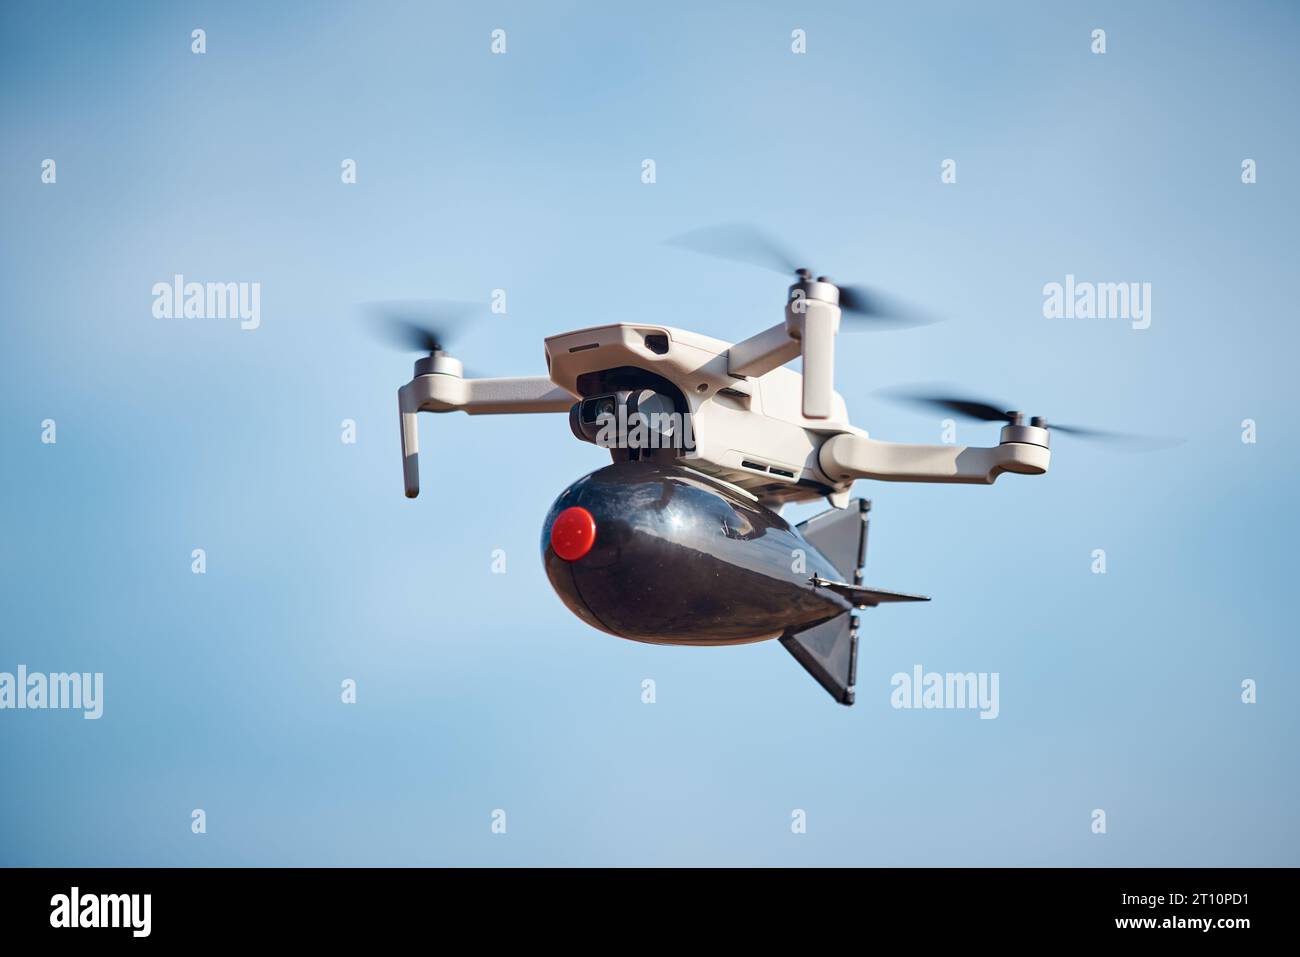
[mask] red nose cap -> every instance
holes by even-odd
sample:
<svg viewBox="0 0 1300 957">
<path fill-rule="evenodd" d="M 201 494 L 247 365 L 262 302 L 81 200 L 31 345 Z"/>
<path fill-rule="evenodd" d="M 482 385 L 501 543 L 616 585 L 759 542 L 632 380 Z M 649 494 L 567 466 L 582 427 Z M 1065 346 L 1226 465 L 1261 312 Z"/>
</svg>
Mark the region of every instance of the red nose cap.
<svg viewBox="0 0 1300 957">
<path fill-rule="evenodd" d="M 586 555 L 593 547 L 596 536 L 596 526 L 593 516 L 584 508 L 577 506 L 568 507 L 558 515 L 553 523 L 550 536 L 552 548 L 559 557 L 567 561 L 575 561 Z"/>
</svg>

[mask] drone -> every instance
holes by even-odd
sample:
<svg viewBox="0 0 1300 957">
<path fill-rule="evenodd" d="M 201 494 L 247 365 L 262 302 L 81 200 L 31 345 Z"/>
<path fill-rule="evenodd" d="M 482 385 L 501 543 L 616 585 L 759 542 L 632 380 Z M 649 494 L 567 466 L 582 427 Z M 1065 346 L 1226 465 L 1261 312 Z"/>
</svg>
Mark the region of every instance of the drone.
<svg viewBox="0 0 1300 957">
<path fill-rule="evenodd" d="M 850 495 L 855 481 L 991 484 L 1002 474 L 1044 475 L 1051 459 L 1047 420 L 966 397 L 912 394 L 900 397 L 978 420 L 1003 422 L 998 443 L 988 447 L 904 444 L 879 440 L 850 423 L 845 401 L 834 389 L 835 348 L 842 322 L 914 325 L 924 321 L 872 290 L 837 283 L 794 264 L 769 238 L 750 226 L 699 229 L 673 241 L 684 248 L 773 268 L 791 277 L 781 321 L 735 344 L 692 331 L 651 323 L 612 323 L 546 337 L 546 376 L 474 379 L 444 347 L 445 334 L 395 311 L 378 316 L 403 344 L 425 353 L 398 392 L 404 486 L 408 498 L 420 494 L 418 413 L 566 414 L 575 439 L 609 449 L 612 463 L 574 482 L 559 495 L 546 516 L 541 533 L 542 564 L 557 595 L 577 617 L 598 630 L 634 641 L 678 645 L 734 645 L 776 638 L 838 703 L 853 704 L 860 610 L 890 603 L 929 601 L 923 596 L 863 585 L 870 502 Z M 784 504 L 821 500 L 830 508 L 793 526 L 779 515 Z M 1056 431 L 1096 438 L 1120 436 L 1082 428 L 1053 426 Z M 801 372 L 787 366 L 799 358 Z"/>
</svg>

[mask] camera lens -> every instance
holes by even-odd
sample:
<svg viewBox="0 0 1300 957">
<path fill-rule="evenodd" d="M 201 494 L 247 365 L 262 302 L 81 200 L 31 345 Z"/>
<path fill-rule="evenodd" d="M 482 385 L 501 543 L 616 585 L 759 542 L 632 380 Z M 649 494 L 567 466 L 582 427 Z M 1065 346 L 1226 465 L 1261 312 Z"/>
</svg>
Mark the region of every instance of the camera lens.
<svg viewBox="0 0 1300 957">
<path fill-rule="evenodd" d="M 616 411 L 616 398 L 611 396 L 604 396 L 586 400 L 582 403 L 581 416 L 583 423 L 590 425 L 596 425 L 602 415 L 614 415 Z"/>
</svg>

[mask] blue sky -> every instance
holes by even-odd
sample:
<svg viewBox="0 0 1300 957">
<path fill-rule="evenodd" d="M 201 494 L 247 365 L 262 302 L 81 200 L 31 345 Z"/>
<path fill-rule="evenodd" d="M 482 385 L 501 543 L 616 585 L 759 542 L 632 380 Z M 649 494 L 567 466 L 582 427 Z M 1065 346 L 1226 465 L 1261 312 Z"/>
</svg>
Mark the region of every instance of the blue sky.
<svg viewBox="0 0 1300 957">
<path fill-rule="evenodd" d="M 104 672 L 104 714 L 0 711 L 0 864 L 874 864 L 1271 865 L 1299 863 L 1295 624 L 1290 613 L 1295 453 L 1297 12 L 1290 4 L 665 4 L 617 10 L 594 4 L 133 4 L 116 10 L 90 3 L 7 7 L 0 13 L 1 399 L 1 669 Z M 637 645 L 589 630 L 552 595 L 538 559 L 539 526 L 551 501 L 604 454 L 573 440 L 562 417 L 423 417 L 423 496 L 402 497 L 395 395 L 410 361 L 360 335 L 357 303 L 384 298 L 482 298 L 506 288 L 509 312 L 477 322 L 458 350 L 468 365 L 503 375 L 543 374 L 543 336 L 608 321 L 664 322 L 735 340 L 778 321 L 785 288 L 779 276 L 687 255 L 662 240 L 701 225 L 739 220 L 779 233 L 821 271 L 884 288 L 949 320 L 920 330 L 842 336 L 836 379 L 856 422 L 880 439 L 937 442 L 938 418 L 881 402 L 877 390 L 914 382 L 949 382 L 1059 420 L 1186 437 L 1175 450 L 1135 457 L 1060 439 L 1049 476 L 975 488 L 858 484 L 874 502 L 869 583 L 935 596 L 931 604 L 866 612 L 855 708 L 837 707 L 776 643 L 708 650 Z M 152 318 L 150 287 L 173 276 L 262 284 L 261 328 Z M 1152 327 L 1042 317 L 1042 286 L 1065 278 L 1152 283 Z M 890 708 L 891 674 L 925 669 L 1000 673 L 1000 716 Z M 962 424 L 960 442 L 990 444 L 997 429 Z M 507 30 L 508 54 L 489 54 L 492 29 Z M 191 549 L 206 549 L 208 573 L 190 574 Z M 1242 159 L 1257 160 L 1258 183 L 1241 184 Z M 507 810 L 508 834 L 489 833 L 495 808 Z M 342 679 L 358 682 L 357 704 L 340 703 Z M 358 183 L 339 182 L 343 159 L 357 160 Z M 1258 704 L 1240 702 L 1244 678 L 1258 681 Z M 1107 550 L 1107 575 L 1091 574 L 1093 549 Z M 1106 29 L 1107 54 L 1089 52 L 1093 29 Z M 206 29 L 207 53 L 190 53 L 192 29 Z M 808 53 L 789 52 L 794 28 L 807 31 Z M 957 184 L 939 183 L 945 158 L 957 160 Z M 340 442 L 342 419 L 357 421 L 357 444 Z M 192 809 L 206 810 L 207 834 L 191 834 Z M 641 704 L 642 679 L 656 680 L 657 703 Z M 1241 443 L 1244 418 L 1258 422 L 1258 443 Z M 1108 833 L 1090 832 L 1094 808 L 1107 811 Z M 57 420 L 57 444 L 40 443 L 45 418 Z M 40 182 L 43 159 L 57 160 L 57 183 Z M 790 832 L 794 808 L 807 811 L 807 834 Z"/>
</svg>

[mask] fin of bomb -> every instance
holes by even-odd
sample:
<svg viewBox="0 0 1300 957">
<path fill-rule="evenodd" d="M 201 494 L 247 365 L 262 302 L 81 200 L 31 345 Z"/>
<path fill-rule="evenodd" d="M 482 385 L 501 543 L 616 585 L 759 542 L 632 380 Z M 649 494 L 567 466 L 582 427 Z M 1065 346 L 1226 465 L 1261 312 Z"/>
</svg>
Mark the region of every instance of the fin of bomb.
<svg viewBox="0 0 1300 957">
<path fill-rule="evenodd" d="M 840 579 L 854 582 L 857 571 L 864 565 L 866 553 L 869 503 L 864 498 L 853 499 L 845 509 L 832 508 L 813 517 L 797 526 L 797 532 L 833 563 Z"/>
<path fill-rule="evenodd" d="M 779 640 L 804 669 L 810 673 L 839 703 L 853 705 L 857 650 L 857 619 L 850 613 L 846 612 L 834 618 L 797 632 L 786 632 Z"/>
<path fill-rule="evenodd" d="M 810 582 L 817 587 L 823 587 L 835 592 L 848 600 L 858 607 L 872 607 L 884 603 L 926 601 L 931 599 L 927 596 L 872 588 L 841 582 L 832 581 L 815 576 Z"/>
<path fill-rule="evenodd" d="M 814 574 L 809 583 L 835 592 L 858 608 L 873 607 L 882 603 L 928 601 L 926 596 L 869 588 L 860 584 L 867 546 L 869 501 L 860 498 L 852 500 L 845 509 L 832 508 L 802 523 L 797 527 L 800 534 L 834 565 L 840 581 Z M 780 639 L 783 646 L 836 700 L 845 705 L 853 705 L 858 641 L 858 621 L 854 613 L 845 613 L 804 630 L 787 632 Z"/>
</svg>

